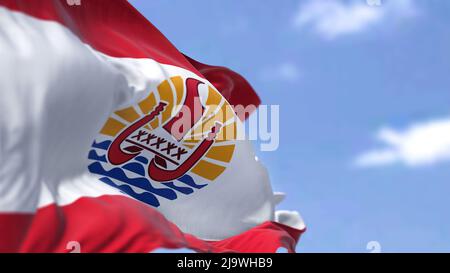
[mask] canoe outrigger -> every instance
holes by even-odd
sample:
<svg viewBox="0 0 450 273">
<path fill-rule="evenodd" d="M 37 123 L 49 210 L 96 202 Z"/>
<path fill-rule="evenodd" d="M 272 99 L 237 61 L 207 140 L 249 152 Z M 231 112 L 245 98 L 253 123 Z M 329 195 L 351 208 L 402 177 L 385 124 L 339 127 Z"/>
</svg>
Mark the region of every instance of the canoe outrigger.
<svg viewBox="0 0 450 273">
<path fill-rule="evenodd" d="M 220 122 L 216 122 L 208 134 L 188 157 L 181 164 L 175 161 L 150 148 L 128 139 L 132 134 L 154 120 L 163 112 L 167 105 L 165 102 L 160 102 L 151 112 L 129 126 L 118 135 L 111 144 L 107 154 L 109 162 L 114 165 L 121 165 L 131 160 L 140 154 L 144 149 L 155 154 L 154 158 L 150 161 L 147 169 L 149 177 L 156 182 L 167 182 L 179 178 L 189 171 L 206 153 L 213 144 L 217 135 L 223 126 Z M 193 107 L 195 97 L 198 96 L 198 86 L 200 82 L 191 78 L 186 81 L 188 95 L 186 99 L 187 106 Z M 174 120 L 180 118 L 178 117 L 169 121 L 164 127 L 167 131 L 174 124 Z M 167 164 L 166 160 L 178 166 L 174 169 L 167 169 Z M 193 126 L 202 116 L 194 116 Z M 132 143 L 132 145 L 122 148 L 124 142 Z M 194 89 L 196 92 L 189 92 L 189 89 Z M 174 137 L 179 141 L 183 138 L 178 137 Z M 186 133 L 188 128 L 184 128 Z M 171 143 L 167 143 L 169 146 Z M 187 153 L 185 150 L 183 153 Z"/>
</svg>

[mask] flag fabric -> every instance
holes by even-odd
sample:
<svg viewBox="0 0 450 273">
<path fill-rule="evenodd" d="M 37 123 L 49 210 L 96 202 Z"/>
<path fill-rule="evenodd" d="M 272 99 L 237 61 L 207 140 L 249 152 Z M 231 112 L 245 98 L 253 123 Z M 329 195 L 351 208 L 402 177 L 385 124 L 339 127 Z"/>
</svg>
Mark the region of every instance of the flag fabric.
<svg viewBox="0 0 450 273">
<path fill-rule="evenodd" d="M 234 111 L 233 105 L 258 106 L 260 100 L 248 82 L 238 74 L 226 68 L 202 64 L 182 54 L 149 22 L 125 0 L 86 0 L 78 1 L 56 0 L 0 0 L 0 252 L 68 252 L 72 242 L 78 243 L 82 252 L 149 252 L 161 248 L 188 248 L 201 252 L 274 252 L 281 246 L 292 252 L 305 228 L 298 212 L 276 211 L 275 207 L 282 195 L 273 193 L 266 170 L 255 158 L 251 143 L 242 139 L 243 121 L 249 113 L 239 118 Z"/>
</svg>

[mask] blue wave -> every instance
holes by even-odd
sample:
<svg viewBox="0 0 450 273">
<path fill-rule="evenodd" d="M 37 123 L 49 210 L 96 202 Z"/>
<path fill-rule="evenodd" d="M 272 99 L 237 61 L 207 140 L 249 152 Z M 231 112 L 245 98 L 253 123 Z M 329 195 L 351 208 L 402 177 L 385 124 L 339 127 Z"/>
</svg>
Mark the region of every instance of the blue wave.
<svg viewBox="0 0 450 273">
<path fill-rule="evenodd" d="M 133 162 L 132 163 L 128 163 L 123 166 L 123 168 L 130 171 L 140 175 L 143 176 L 145 176 L 145 169 L 143 165 L 139 163 Z"/>
<path fill-rule="evenodd" d="M 112 178 L 116 179 L 123 182 L 142 189 L 168 199 L 173 200 L 177 198 L 176 193 L 171 189 L 167 189 L 157 188 L 153 187 L 149 180 L 143 177 L 137 178 L 129 178 L 122 169 L 117 167 L 113 168 L 109 171 L 105 170 L 100 162 L 94 162 L 88 166 L 89 171 L 93 173 Z"/>
<path fill-rule="evenodd" d="M 134 158 L 135 160 L 144 164 L 144 165 L 148 164 L 148 159 L 142 156 L 138 156 Z"/>
<path fill-rule="evenodd" d="M 111 141 L 107 140 L 99 143 L 98 144 L 95 140 L 94 143 L 92 145 L 93 148 L 96 148 L 106 150 L 108 149 L 111 143 Z"/>
<path fill-rule="evenodd" d="M 186 174 L 186 175 L 183 176 L 177 179 L 179 181 L 191 187 L 198 189 L 200 189 L 206 186 L 208 184 L 196 184 L 192 177 Z"/>
<path fill-rule="evenodd" d="M 97 154 L 98 153 L 94 150 L 90 150 L 88 155 L 88 159 L 101 161 L 103 162 L 107 162 L 106 156 L 105 155 L 101 155 L 101 156 Z"/>
<path fill-rule="evenodd" d="M 100 180 L 105 183 L 111 186 L 119 189 L 125 193 L 138 200 L 145 203 L 155 207 L 159 207 L 160 205 L 159 201 L 158 200 L 153 194 L 146 192 L 140 193 L 136 193 L 130 186 L 125 184 L 121 185 L 116 185 L 110 178 L 106 177 L 101 177 Z"/>
<path fill-rule="evenodd" d="M 112 142 L 108 140 L 98 143 L 95 140 L 92 145 L 93 149 L 89 151 L 88 158 L 95 161 L 88 166 L 89 171 L 102 176 L 100 180 L 109 185 L 118 189 L 128 195 L 140 201 L 152 206 L 157 207 L 161 205 L 157 197 L 158 196 L 171 200 L 175 200 L 177 197 L 177 192 L 187 195 L 193 193 L 195 189 L 200 189 L 206 186 L 208 184 L 197 184 L 191 176 L 186 174 L 180 178 L 176 179 L 180 182 L 185 184 L 187 186 L 178 186 L 171 182 L 158 183 L 164 188 L 155 188 L 150 181 L 146 177 L 146 166 L 149 162 L 147 158 L 140 156 L 135 157 L 133 161 L 126 164 L 120 167 L 115 167 L 109 170 L 106 170 L 101 162 L 108 163 L 106 155 L 101 155 L 94 149 L 107 150 Z M 128 171 L 130 171 L 140 176 L 136 178 L 130 178 L 122 168 Z M 146 192 L 141 193 L 137 193 L 131 186 L 139 188 Z M 112 179 L 114 179 L 126 183 L 126 184 L 117 185 Z"/>
<path fill-rule="evenodd" d="M 183 187 L 177 186 L 172 182 L 165 182 L 161 184 L 178 191 L 182 193 L 187 195 L 192 193 L 195 191 L 191 188 L 187 187 Z"/>
</svg>

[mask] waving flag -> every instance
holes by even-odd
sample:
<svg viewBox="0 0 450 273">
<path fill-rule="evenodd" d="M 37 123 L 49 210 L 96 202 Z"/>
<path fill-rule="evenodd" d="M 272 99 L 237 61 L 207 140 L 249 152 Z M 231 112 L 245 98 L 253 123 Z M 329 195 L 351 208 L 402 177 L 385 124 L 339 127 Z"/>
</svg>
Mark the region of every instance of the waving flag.
<svg viewBox="0 0 450 273">
<path fill-rule="evenodd" d="M 240 251 L 245 252 L 272 252 L 283 246 L 293 252 L 304 225 L 296 212 L 275 212 L 275 206 L 281 197 L 273 193 L 264 167 L 256 160 L 250 142 L 241 139 L 242 123 L 233 110 L 234 105 L 259 105 L 259 98 L 245 79 L 229 69 L 202 64 L 182 54 L 150 23 L 125 0 L 82 0 L 78 6 L 67 0 L 0 0 L 0 252 L 66 252 L 70 242 L 78 242 L 83 252 L 147 252 L 160 248 L 188 248 L 202 252 Z"/>
</svg>

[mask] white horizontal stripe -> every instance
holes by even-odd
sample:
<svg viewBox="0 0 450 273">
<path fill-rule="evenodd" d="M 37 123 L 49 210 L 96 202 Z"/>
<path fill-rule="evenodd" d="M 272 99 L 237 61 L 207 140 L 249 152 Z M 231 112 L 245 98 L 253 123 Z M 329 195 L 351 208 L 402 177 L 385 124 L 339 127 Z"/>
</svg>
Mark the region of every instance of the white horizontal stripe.
<svg viewBox="0 0 450 273">
<path fill-rule="evenodd" d="M 39 20 L 18 12 L 12 12 L 4 8 L 0 8 L 0 129 L 1 135 L 0 158 L 0 211 L 9 212 L 33 212 L 40 205 L 52 202 L 40 192 L 46 187 L 51 193 L 64 192 L 65 181 L 84 180 L 87 174 L 87 151 L 96 134 L 113 108 L 132 94 L 132 89 L 128 87 L 125 78 L 112 66 L 106 62 L 63 26 L 55 22 Z M 70 197 L 61 204 L 71 202 L 77 197 Z M 55 196 L 54 200 L 65 200 Z"/>
</svg>

